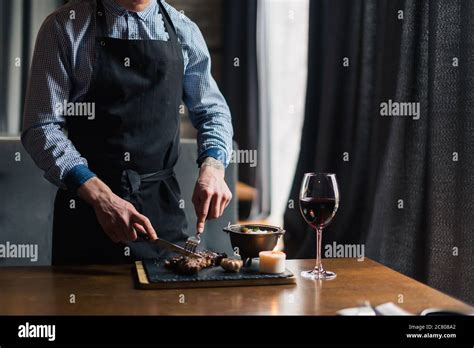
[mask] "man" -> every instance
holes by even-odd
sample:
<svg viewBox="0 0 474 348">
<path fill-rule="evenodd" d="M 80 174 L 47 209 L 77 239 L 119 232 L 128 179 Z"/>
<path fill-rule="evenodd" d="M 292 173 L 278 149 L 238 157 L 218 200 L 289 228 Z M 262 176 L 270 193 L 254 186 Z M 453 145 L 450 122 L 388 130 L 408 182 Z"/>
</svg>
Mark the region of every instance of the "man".
<svg viewBox="0 0 474 348">
<path fill-rule="evenodd" d="M 187 104 L 193 125 L 197 128 L 200 171 L 193 196 L 193 203 L 198 217 L 197 232 L 202 234 L 205 220 L 220 217 L 230 201 L 231 194 L 224 180 L 224 170 L 230 158 L 233 134 L 229 109 L 210 72 L 210 56 L 199 28 L 185 16 L 163 1 L 157 0 L 84 0 L 72 2 L 58 9 L 45 20 L 37 38 L 26 99 L 22 142 L 39 167 L 45 171 L 45 177 L 60 188 L 55 203 L 53 238 L 53 264 L 86 263 L 120 263 L 138 259 L 163 256 L 163 252 L 142 238 L 155 239 L 157 235 L 177 244 L 185 239 L 186 219 L 180 204 L 180 190 L 172 169 L 178 160 L 181 99 Z"/>
</svg>

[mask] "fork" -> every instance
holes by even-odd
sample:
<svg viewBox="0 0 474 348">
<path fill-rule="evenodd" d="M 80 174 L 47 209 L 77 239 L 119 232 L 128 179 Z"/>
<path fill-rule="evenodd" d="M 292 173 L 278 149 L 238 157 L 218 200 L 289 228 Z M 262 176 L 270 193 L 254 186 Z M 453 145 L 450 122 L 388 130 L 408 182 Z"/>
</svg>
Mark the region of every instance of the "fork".
<svg viewBox="0 0 474 348">
<path fill-rule="evenodd" d="M 195 253 L 197 248 L 201 241 L 199 232 L 197 232 L 195 236 L 189 236 L 185 244 L 185 249 L 190 252 Z"/>
</svg>

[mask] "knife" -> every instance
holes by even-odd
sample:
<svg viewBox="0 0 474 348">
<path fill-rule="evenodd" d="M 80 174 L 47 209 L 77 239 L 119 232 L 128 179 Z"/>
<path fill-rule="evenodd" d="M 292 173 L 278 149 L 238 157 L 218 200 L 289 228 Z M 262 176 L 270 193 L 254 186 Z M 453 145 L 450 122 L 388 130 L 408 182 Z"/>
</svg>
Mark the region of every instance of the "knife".
<svg viewBox="0 0 474 348">
<path fill-rule="evenodd" d="M 167 241 L 163 239 L 158 238 L 155 240 L 149 240 L 150 243 L 158 245 L 160 247 L 164 248 L 168 250 L 187 257 L 196 258 L 202 258 L 202 256 L 196 253 L 191 252 L 182 247 Z"/>
<path fill-rule="evenodd" d="M 156 240 L 151 240 L 146 232 L 138 230 L 133 227 L 134 232 L 147 241 L 158 246 L 186 257 L 197 258 L 199 259 L 203 257 L 199 254 L 192 252 L 191 252 L 180 246 L 167 241 L 158 237 L 157 238 Z"/>
</svg>

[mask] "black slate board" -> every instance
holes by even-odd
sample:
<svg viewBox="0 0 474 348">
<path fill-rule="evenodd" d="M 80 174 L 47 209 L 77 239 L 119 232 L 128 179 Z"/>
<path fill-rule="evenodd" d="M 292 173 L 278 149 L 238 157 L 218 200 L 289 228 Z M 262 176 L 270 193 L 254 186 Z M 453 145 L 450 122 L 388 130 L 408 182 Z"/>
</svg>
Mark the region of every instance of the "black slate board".
<svg viewBox="0 0 474 348">
<path fill-rule="evenodd" d="M 262 274 L 258 272 L 258 263 L 254 262 L 251 267 L 242 269 L 240 273 L 235 273 L 227 272 L 220 267 L 216 267 L 203 270 L 194 275 L 177 275 L 164 267 L 164 260 L 148 259 L 137 263 L 137 270 L 139 277 L 139 282 L 138 286 L 142 288 L 187 288 L 200 287 L 245 286 L 268 285 L 291 284 L 295 284 L 295 278 L 292 272 L 287 269 L 285 273 L 279 274 Z"/>
</svg>

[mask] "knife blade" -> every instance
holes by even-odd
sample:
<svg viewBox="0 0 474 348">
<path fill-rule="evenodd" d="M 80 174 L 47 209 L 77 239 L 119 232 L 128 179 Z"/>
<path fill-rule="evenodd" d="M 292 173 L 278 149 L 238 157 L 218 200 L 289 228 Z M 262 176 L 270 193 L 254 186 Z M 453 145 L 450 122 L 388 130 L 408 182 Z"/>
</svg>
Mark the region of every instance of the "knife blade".
<svg viewBox="0 0 474 348">
<path fill-rule="evenodd" d="M 157 245 L 168 250 L 176 253 L 181 255 L 193 258 L 202 258 L 202 256 L 196 253 L 190 252 L 188 251 L 184 248 L 160 238 L 155 239 L 157 240 L 149 240 L 149 242 Z"/>
</svg>

